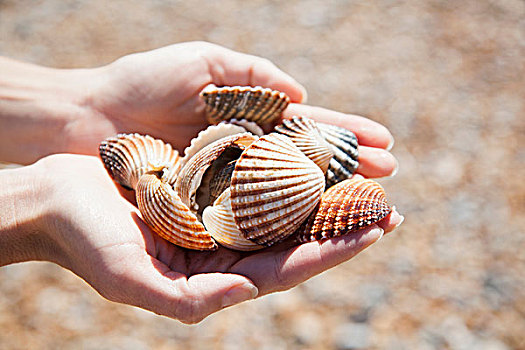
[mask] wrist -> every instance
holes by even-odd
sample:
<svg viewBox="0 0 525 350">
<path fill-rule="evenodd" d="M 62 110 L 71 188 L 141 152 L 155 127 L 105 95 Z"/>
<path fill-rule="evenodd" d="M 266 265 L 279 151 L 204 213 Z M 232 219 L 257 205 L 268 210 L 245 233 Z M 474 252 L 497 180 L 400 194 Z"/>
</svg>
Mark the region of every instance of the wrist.
<svg viewBox="0 0 525 350">
<path fill-rule="evenodd" d="M 75 135 L 89 124 L 86 120 L 91 119 L 94 113 L 89 104 L 92 92 L 100 81 L 102 76 L 100 68 L 90 69 L 56 69 L 24 63 L 0 57 L 0 160 L 22 164 L 29 164 L 48 154 L 64 152 L 83 153 L 75 139 Z"/>
<path fill-rule="evenodd" d="M 18 262 L 34 260 L 54 260 L 53 256 L 57 256 L 54 246 L 45 229 L 44 220 L 48 206 L 46 200 L 49 195 L 45 183 L 38 174 L 38 169 L 33 165 L 20 168 L 0 171 L 0 266 Z"/>
</svg>

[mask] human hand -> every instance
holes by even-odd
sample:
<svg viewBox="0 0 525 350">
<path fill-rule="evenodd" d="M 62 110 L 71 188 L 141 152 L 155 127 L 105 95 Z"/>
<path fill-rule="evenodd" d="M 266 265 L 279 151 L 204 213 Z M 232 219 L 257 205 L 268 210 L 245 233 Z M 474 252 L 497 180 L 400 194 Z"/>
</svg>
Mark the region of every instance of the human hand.
<svg viewBox="0 0 525 350">
<path fill-rule="evenodd" d="M 386 149 L 392 146 L 393 138 L 385 127 L 366 118 L 336 112 L 321 108 L 299 104 L 306 100 L 306 91 L 302 86 L 268 60 L 258 57 L 239 53 L 213 44 L 202 42 L 190 42 L 165 47 L 152 51 L 125 56 L 103 69 L 105 77 L 100 88 L 94 89 L 90 98 L 91 108 L 104 116 L 116 130 L 107 131 L 106 137 L 119 132 L 138 132 L 162 139 L 180 150 L 189 145 L 191 138 L 206 127 L 203 103 L 199 97 L 201 90 L 210 83 L 220 86 L 225 85 L 246 85 L 267 87 L 285 92 L 290 98 L 292 103 L 283 116 L 304 115 L 323 122 L 348 128 L 357 134 L 360 145 L 360 167 L 357 172 L 369 177 L 379 177 L 392 174 L 397 166 L 396 160 Z M 102 135 L 95 135 L 90 144 L 91 149 L 100 142 Z"/>
<path fill-rule="evenodd" d="M 137 208 L 125 199 L 111 180 L 101 162 L 95 157 L 68 155 L 54 155 L 43 159 L 32 166 L 3 172 L 2 176 L 9 176 L 22 184 L 10 184 L 9 188 L 33 188 L 15 205 L 13 229 L 9 229 L 9 221 L 0 224 L 0 264 L 36 259 L 52 261 L 70 270 L 82 278 L 107 299 L 136 306 L 189 323 L 194 323 L 225 307 L 263 295 L 288 289 L 331 267 L 349 259 L 379 239 L 383 233 L 391 230 L 403 220 L 395 211 L 377 224 L 349 235 L 320 242 L 312 242 L 294 246 L 284 244 L 257 252 L 237 252 L 222 248 L 214 252 L 197 252 L 179 248 L 156 236 L 141 219 Z"/>
<path fill-rule="evenodd" d="M 236 52 L 213 44 L 201 42 L 192 42 L 168 46 L 152 51 L 125 56 L 106 66 L 92 69 L 51 69 L 0 58 L 0 160 L 29 164 L 46 155 L 61 152 L 96 155 L 98 145 L 103 139 L 121 132 L 137 132 L 150 135 L 170 143 L 181 151 L 199 131 L 205 128 L 204 104 L 199 98 L 200 91 L 211 82 L 217 85 L 259 85 L 283 91 L 290 96 L 292 102 L 285 112 L 285 118 L 294 115 L 305 115 L 318 120 L 348 128 L 355 132 L 360 144 L 360 167 L 357 172 L 369 177 L 379 177 L 391 174 L 397 166 L 394 157 L 386 150 L 392 142 L 392 137 L 385 127 L 368 119 L 301 104 L 306 99 L 306 92 L 302 86 L 266 59 Z"/>
</svg>

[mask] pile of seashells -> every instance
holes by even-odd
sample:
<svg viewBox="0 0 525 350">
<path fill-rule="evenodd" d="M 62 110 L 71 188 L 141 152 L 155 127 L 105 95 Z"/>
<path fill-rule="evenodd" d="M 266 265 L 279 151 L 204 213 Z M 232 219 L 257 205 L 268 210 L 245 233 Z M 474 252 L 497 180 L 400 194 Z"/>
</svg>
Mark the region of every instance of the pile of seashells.
<svg viewBox="0 0 525 350">
<path fill-rule="evenodd" d="M 316 122 L 305 117 L 295 117 L 285 120 L 270 133 L 265 135 L 260 126 L 278 120 L 290 101 L 284 93 L 261 87 L 217 87 L 209 84 L 199 95 L 205 102 L 207 119 L 212 125 L 198 135 L 185 150 L 183 158 L 169 144 L 146 135 L 122 134 L 107 139 L 99 145 L 100 156 L 113 179 L 126 188 L 135 190 L 138 207 L 145 221 L 159 236 L 181 247 L 198 250 L 215 250 L 220 245 L 234 250 L 251 251 L 270 246 L 291 236 L 301 242 L 324 239 L 342 235 L 378 222 L 390 213 L 383 188 L 372 180 L 351 178 L 358 166 L 357 139 L 353 133 L 343 128 Z"/>
</svg>

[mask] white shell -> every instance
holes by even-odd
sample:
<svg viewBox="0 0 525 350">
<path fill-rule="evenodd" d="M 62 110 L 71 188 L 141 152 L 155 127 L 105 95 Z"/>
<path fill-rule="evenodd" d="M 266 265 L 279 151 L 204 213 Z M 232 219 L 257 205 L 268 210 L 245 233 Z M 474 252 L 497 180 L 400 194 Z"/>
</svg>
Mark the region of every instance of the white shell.
<svg viewBox="0 0 525 350">
<path fill-rule="evenodd" d="M 211 125 L 207 128 L 199 133 L 195 138 L 190 141 L 190 146 L 186 147 L 184 151 L 184 164 L 190 159 L 198 152 L 205 147 L 214 142 L 225 137 L 237 134 L 246 132 L 247 130 L 241 126 L 228 123 L 222 123 L 218 125 Z"/>
<path fill-rule="evenodd" d="M 325 188 L 325 178 L 319 167 L 308 158 L 285 136 L 275 133 L 263 136 L 249 146 L 243 153 L 237 162 L 231 179 L 231 197 L 232 209 L 236 223 L 245 238 L 262 245 L 271 245 L 285 238 L 294 232 L 298 227 L 309 215 L 318 203 Z"/>
<path fill-rule="evenodd" d="M 204 225 L 213 238 L 220 244 L 231 249 L 245 251 L 250 251 L 265 248 L 263 246 L 256 244 L 244 238 L 239 229 L 238 229 L 233 216 L 230 197 L 232 196 L 229 188 L 219 196 L 212 206 L 206 207 L 202 215 L 202 220 Z"/>
<path fill-rule="evenodd" d="M 276 131 L 290 138 L 294 143 L 304 154 L 318 165 L 324 173 L 326 172 L 334 153 L 331 147 L 326 141 L 319 130 L 315 121 L 306 117 L 300 116 L 294 116 L 290 119 L 284 119 L 281 124 L 275 128 Z"/>
</svg>

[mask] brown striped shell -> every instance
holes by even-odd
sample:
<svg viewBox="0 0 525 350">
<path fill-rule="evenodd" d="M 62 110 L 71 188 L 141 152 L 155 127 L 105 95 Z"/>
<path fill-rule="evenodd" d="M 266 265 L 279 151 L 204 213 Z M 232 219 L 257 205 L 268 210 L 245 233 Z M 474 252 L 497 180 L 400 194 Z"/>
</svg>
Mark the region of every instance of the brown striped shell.
<svg viewBox="0 0 525 350">
<path fill-rule="evenodd" d="M 290 102 L 289 97 L 284 93 L 267 88 L 246 86 L 232 86 L 219 87 L 211 84 L 204 88 L 200 95 L 205 103 L 205 112 L 207 120 L 212 124 L 217 124 L 224 120 L 237 119 L 245 119 L 255 122 L 260 125 L 271 122 L 279 118 L 284 110 Z"/>
<path fill-rule="evenodd" d="M 386 217 L 392 210 L 388 205 L 385 192 L 381 185 L 371 179 L 353 178 L 339 183 L 328 189 L 323 195 L 318 208 L 315 213 L 310 216 L 303 228 L 300 229 L 297 237 L 299 241 L 304 242 L 325 239 L 343 235 L 371 225 Z"/>
<path fill-rule="evenodd" d="M 166 174 L 166 182 L 173 184 L 180 169 L 182 164 L 181 160 L 177 151 L 173 149 L 171 145 L 147 135 L 143 135 L 136 134 L 120 134 L 115 137 L 111 137 L 103 141 L 99 146 L 99 152 L 105 166 L 108 171 L 114 180 L 123 186 L 129 189 L 135 189 L 140 176 L 157 167 L 163 167 Z"/>
<path fill-rule="evenodd" d="M 282 124 L 275 127 L 276 131 L 290 138 L 297 147 L 309 158 L 320 167 L 324 174 L 327 170 L 334 153 L 331 147 L 326 141 L 322 135 L 315 121 L 306 117 L 300 116 L 293 116 L 292 118 L 283 120 Z"/>
<path fill-rule="evenodd" d="M 359 165 L 358 156 L 358 141 L 354 133 L 344 128 L 333 125 L 318 122 L 317 125 L 326 141 L 331 145 L 334 155 L 330 162 L 328 170 L 326 175 L 328 188 L 337 183 L 347 179 L 351 178 L 354 173 L 357 169 Z"/>
<path fill-rule="evenodd" d="M 250 133 L 241 133 L 228 136 L 215 141 L 211 143 L 199 151 L 190 159 L 189 159 L 181 170 L 174 187 L 175 190 L 179 195 L 183 203 L 191 210 L 195 213 L 202 213 L 204 207 L 212 202 L 209 197 L 209 186 L 214 174 L 231 161 L 240 157 L 241 153 L 258 138 Z"/>
<path fill-rule="evenodd" d="M 269 246 L 291 235 L 308 216 L 318 203 L 325 188 L 325 182 L 324 175 L 318 166 L 308 158 L 285 136 L 276 133 L 272 133 L 261 137 L 244 151 L 236 163 L 231 182 L 231 205 L 236 224 L 245 238 L 261 245 Z"/>
</svg>

